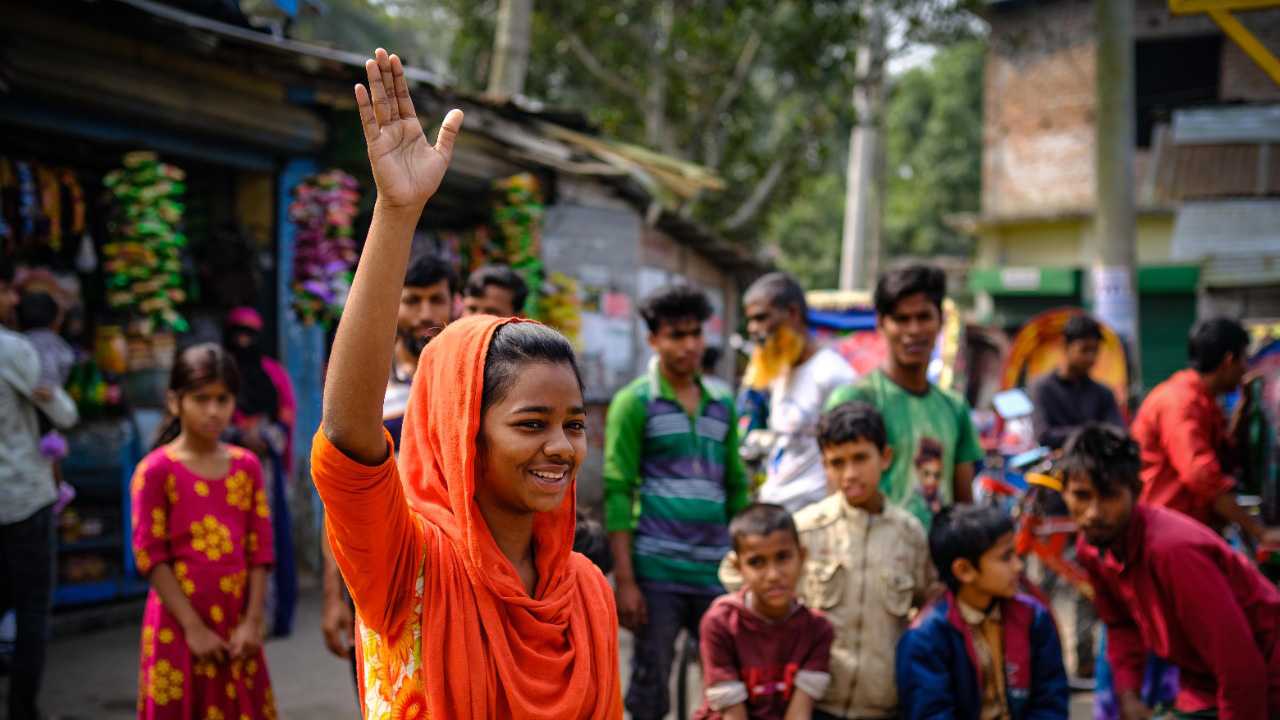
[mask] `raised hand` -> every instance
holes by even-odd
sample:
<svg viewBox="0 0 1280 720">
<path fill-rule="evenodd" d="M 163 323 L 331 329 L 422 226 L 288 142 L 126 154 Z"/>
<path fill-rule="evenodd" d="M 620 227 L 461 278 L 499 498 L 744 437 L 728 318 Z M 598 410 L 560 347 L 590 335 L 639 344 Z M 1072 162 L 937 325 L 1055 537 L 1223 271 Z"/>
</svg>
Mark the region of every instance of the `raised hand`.
<svg viewBox="0 0 1280 720">
<path fill-rule="evenodd" d="M 380 48 L 375 52 L 375 58 L 367 61 L 368 87 L 357 85 L 355 91 L 378 195 L 377 203 L 387 209 L 420 212 L 427 201 L 437 190 L 450 163 L 454 143 L 463 119 L 462 111 L 452 109 L 445 118 L 434 148 L 426 139 L 413 107 L 400 59 Z"/>
</svg>

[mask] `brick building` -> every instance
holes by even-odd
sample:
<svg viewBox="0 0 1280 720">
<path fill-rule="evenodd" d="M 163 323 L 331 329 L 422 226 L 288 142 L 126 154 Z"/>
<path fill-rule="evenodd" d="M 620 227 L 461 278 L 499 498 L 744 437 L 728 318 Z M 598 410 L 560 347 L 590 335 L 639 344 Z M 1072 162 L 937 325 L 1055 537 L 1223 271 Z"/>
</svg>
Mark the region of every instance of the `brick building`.
<svg viewBox="0 0 1280 720">
<path fill-rule="evenodd" d="M 1224 313 L 1251 319 L 1280 317 L 1280 139 L 1280 87 L 1205 15 L 1172 16 L 1166 0 L 1134 0 L 1136 233 L 1144 384 L 1150 387 L 1184 364 L 1186 330 L 1199 314 Z M 1087 305 L 1085 274 L 1094 254 L 1096 72 L 1094 8 L 1090 0 L 1002 0 L 985 6 L 990 31 L 985 73 L 981 212 L 962 222 L 978 239 L 975 269 L 970 279 L 982 314 L 997 325 L 1013 330 L 1038 311 L 1061 305 Z M 1279 8 L 1239 13 L 1238 17 L 1267 47 L 1280 52 Z"/>
</svg>

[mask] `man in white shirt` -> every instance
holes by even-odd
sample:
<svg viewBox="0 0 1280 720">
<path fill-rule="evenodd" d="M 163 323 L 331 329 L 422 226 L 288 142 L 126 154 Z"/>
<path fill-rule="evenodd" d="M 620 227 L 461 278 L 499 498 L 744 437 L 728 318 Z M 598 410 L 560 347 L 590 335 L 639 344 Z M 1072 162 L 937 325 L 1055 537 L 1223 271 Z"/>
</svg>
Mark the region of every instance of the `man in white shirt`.
<svg viewBox="0 0 1280 720">
<path fill-rule="evenodd" d="M 810 332 L 804 290 L 794 278 L 784 273 L 777 272 L 763 275 L 749 287 L 743 299 L 748 332 L 756 346 L 748 379 L 757 388 L 767 386 L 769 391 L 768 429 L 777 434 L 766 460 L 766 479 L 759 492 L 759 501 L 781 504 L 793 513 L 825 497 L 828 493 L 827 481 L 822 464 L 816 429 L 828 396 L 837 387 L 856 381 L 858 376 L 845 359 L 833 350 L 820 347 Z"/>
<path fill-rule="evenodd" d="M 38 350 L 22 335 L 10 330 L 19 296 L 12 284 L 13 269 L 0 259 L 0 616 L 12 608 L 15 612 L 16 631 L 7 716 L 13 720 L 38 720 L 36 704 L 45 658 L 54 583 L 55 525 L 52 508 L 58 494 L 51 462 L 38 451 L 40 438 L 37 409 L 56 426 L 63 430 L 75 424 L 78 416 L 73 400 L 60 388 L 38 390 L 41 366 Z"/>
</svg>

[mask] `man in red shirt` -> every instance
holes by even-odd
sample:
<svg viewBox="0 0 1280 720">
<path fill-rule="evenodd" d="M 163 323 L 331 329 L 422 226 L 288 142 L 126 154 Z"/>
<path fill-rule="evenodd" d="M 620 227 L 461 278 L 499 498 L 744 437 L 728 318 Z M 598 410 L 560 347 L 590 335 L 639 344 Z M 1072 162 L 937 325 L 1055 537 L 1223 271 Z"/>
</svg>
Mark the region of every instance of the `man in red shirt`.
<svg viewBox="0 0 1280 720">
<path fill-rule="evenodd" d="M 1142 404 L 1131 431 L 1141 447 L 1142 502 L 1178 510 L 1215 529 L 1233 522 L 1257 542 L 1280 543 L 1280 529 L 1268 529 L 1238 506 L 1232 491 L 1236 482 L 1229 474 L 1234 464 L 1236 438 L 1253 399 L 1247 389 L 1228 429 L 1216 398 L 1239 388 L 1246 372 L 1248 333 L 1237 323 L 1224 317 L 1203 321 L 1193 329 L 1189 341 L 1189 366 L 1155 388 Z"/>
<path fill-rule="evenodd" d="M 1176 710 L 1229 720 L 1257 720 L 1280 717 L 1280 591 L 1209 528 L 1181 513 L 1138 501 L 1140 460 L 1138 444 L 1117 427 L 1093 424 L 1082 428 L 1066 445 L 1061 467 L 1065 480 L 1064 499 L 1081 532 L 1076 552 L 1095 590 L 1095 605 L 1108 630 L 1107 651 L 1124 720 L 1144 720 L 1152 715 L 1139 696 L 1149 650 L 1179 667 L 1181 689 Z"/>
</svg>

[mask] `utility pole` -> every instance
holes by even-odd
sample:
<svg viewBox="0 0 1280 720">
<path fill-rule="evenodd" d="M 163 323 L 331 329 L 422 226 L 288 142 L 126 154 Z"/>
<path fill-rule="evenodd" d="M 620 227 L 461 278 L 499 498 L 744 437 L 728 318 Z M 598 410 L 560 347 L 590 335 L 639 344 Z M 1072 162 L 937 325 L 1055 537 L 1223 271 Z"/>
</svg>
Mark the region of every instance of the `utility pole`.
<svg viewBox="0 0 1280 720">
<path fill-rule="evenodd" d="M 506 99 L 522 93 L 527 75 L 531 39 L 532 0 L 501 0 L 496 27 L 494 56 L 489 79 L 487 94 L 496 98 Z"/>
<path fill-rule="evenodd" d="M 867 20 L 866 41 L 859 50 L 856 65 L 857 81 L 854 87 L 852 104 L 857 119 L 851 132 L 846 173 L 846 193 L 841 252 L 839 286 L 842 291 L 868 287 L 868 268 L 878 268 L 879 240 L 879 213 L 877 205 L 880 201 L 879 174 L 880 123 L 884 104 L 885 22 L 883 10 L 878 0 L 870 0 L 864 4 L 864 14 Z"/>
<path fill-rule="evenodd" d="M 1142 390 L 1136 276 L 1136 231 L 1133 171 L 1135 134 L 1134 115 L 1133 0 L 1095 0 L 1097 44 L 1096 63 L 1096 180 L 1095 253 L 1091 275 L 1093 310 L 1099 320 L 1111 327 L 1124 342 L 1130 368 L 1130 396 L 1136 398 Z"/>
</svg>

